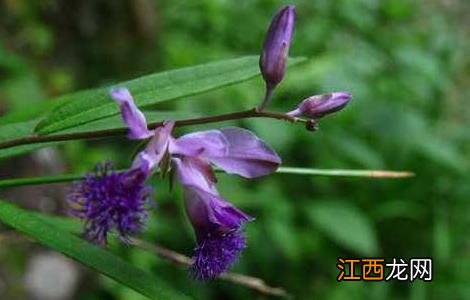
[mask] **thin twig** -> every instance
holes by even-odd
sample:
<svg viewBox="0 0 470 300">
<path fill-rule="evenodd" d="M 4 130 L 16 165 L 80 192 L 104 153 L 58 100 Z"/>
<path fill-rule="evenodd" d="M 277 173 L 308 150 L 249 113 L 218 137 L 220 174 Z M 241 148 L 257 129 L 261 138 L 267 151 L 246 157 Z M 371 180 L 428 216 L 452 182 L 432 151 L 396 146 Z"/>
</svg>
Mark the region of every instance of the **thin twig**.
<svg viewBox="0 0 470 300">
<path fill-rule="evenodd" d="M 10 140 L 0 142 L 0 149 L 13 147 L 21 145 L 37 143 L 55 142 L 71 140 L 90 139 L 126 135 L 128 131 L 126 128 L 119 128 L 115 129 L 108 129 L 89 132 L 81 132 L 45 135 L 33 134 Z M 289 116 L 285 114 L 281 113 L 263 111 L 259 112 L 254 109 L 231 113 L 212 116 L 177 120 L 175 122 L 175 127 L 204 124 L 234 120 L 249 118 L 268 118 L 293 122 L 307 123 L 307 120 Z M 163 121 L 153 122 L 148 124 L 148 129 L 154 129 L 162 125 Z"/>
<path fill-rule="evenodd" d="M 27 242 L 28 243 L 34 242 L 34 240 L 25 235 L 21 235 L 16 232 L 12 230 L 8 230 L 10 231 L 4 231 L 0 232 L 0 244 L 4 245 L 8 243 L 10 244 L 23 243 Z"/>
<path fill-rule="evenodd" d="M 250 288 L 264 294 L 282 297 L 289 297 L 289 295 L 283 288 L 277 287 L 272 287 L 266 284 L 266 282 L 262 279 L 237 273 L 226 272 L 219 276 L 218 278 L 226 281 Z M 191 258 L 177 252 L 158 245 L 149 243 L 149 242 L 138 239 L 132 239 L 132 242 L 135 246 L 147 251 L 152 252 L 161 257 L 177 265 L 186 266 L 186 267 L 191 265 L 193 261 Z"/>
</svg>

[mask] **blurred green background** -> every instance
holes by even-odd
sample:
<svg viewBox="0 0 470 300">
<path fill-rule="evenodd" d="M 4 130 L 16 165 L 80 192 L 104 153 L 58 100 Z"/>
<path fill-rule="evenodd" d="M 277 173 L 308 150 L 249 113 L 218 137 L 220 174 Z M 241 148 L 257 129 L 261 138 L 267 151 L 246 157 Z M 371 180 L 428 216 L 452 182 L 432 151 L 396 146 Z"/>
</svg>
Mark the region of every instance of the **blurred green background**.
<svg viewBox="0 0 470 300">
<path fill-rule="evenodd" d="M 252 129 L 278 151 L 287 167 L 339 168 L 410 170 L 418 175 L 411 179 L 391 180 L 313 177 L 277 174 L 253 182 L 225 175 L 219 175 L 221 194 L 257 219 L 247 226 L 248 247 L 233 271 L 260 277 L 273 286 L 282 286 L 297 299 L 470 299 L 470 241 L 468 237 L 470 200 L 470 117 L 469 2 L 464 0 L 417 1 L 407 0 L 307 0 L 292 2 L 297 5 L 298 19 L 291 55 L 311 58 L 307 63 L 288 72 L 271 105 L 270 110 L 287 111 L 308 95 L 345 90 L 352 92 L 354 101 L 342 112 L 321 121 L 319 132 L 308 132 L 301 127 L 270 120 L 245 120 L 236 124 Z M 56 1 L 2 0 L 0 4 L 0 114 L 28 112 L 27 108 L 40 105 L 52 97 L 77 90 L 105 85 L 153 72 L 221 59 L 259 53 L 270 18 L 284 2 L 271 0 L 125 1 Z M 47 252 L 44 248 L 2 238 L 0 249 L 0 299 L 144 299 L 136 293 L 88 270 L 68 262 L 79 274 L 66 296 L 43 297 L 28 285 L 34 257 Z M 97 161 L 111 159 L 120 167 L 126 167 L 136 146 L 123 139 L 108 139 L 99 141 L 68 143 L 61 147 L 0 161 L 1 177 L 89 171 Z M 433 257 L 433 282 L 337 282 L 337 259 L 363 257 L 405 258 Z M 201 283 L 189 279 L 186 271 L 142 250 L 120 247 L 115 250 L 128 260 L 164 279 L 176 288 L 199 299 L 272 299 L 240 286 L 220 281 Z M 193 234 L 181 208 L 181 193 L 168 193 L 167 183 L 155 180 L 157 205 L 145 236 L 149 240 L 190 256 L 194 244 Z M 191 112 L 211 114 L 249 108 L 258 104 L 263 95 L 263 82 L 258 79 L 199 96 L 193 101 L 180 100 L 154 109 L 175 109 Z M 1 191 L 2 196 L 20 200 L 24 206 L 46 212 L 64 213 L 64 185 L 44 187 L 19 188 Z"/>
</svg>

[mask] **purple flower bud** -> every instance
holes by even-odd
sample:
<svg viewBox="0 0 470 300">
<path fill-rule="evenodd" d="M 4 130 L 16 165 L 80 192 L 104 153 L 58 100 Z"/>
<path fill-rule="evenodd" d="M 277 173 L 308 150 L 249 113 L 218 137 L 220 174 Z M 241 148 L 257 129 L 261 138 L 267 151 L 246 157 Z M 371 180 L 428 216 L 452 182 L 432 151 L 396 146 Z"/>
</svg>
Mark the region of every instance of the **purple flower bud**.
<svg viewBox="0 0 470 300">
<path fill-rule="evenodd" d="M 85 221 L 84 236 L 89 240 L 98 244 L 102 245 L 107 243 L 108 233 L 112 230 L 117 230 L 122 241 L 129 242 L 129 237 L 141 231 L 147 217 L 147 208 L 145 207 L 150 197 L 151 192 L 151 188 L 144 183 L 147 177 L 145 164 L 140 168 L 133 168 L 129 170 L 121 172 L 115 172 L 112 164 L 108 163 L 104 165 L 97 165 L 95 174 L 88 174 L 84 180 L 75 184 L 69 194 L 67 199 L 71 207 L 70 214 L 79 218 Z"/>
<path fill-rule="evenodd" d="M 312 96 L 302 101 L 297 108 L 287 113 L 287 115 L 294 117 L 304 116 L 309 118 L 316 119 L 320 118 L 324 116 L 338 111 L 345 107 L 349 102 L 352 98 L 351 94 L 347 92 L 336 92 L 332 93 Z"/>
<path fill-rule="evenodd" d="M 262 75 L 268 86 L 272 88 L 281 82 L 284 77 L 290 44 L 293 36 L 296 12 L 295 14 L 295 6 L 290 5 L 288 6 L 284 6 L 273 18 L 269 27 L 264 43 L 262 52 L 259 63 Z"/>
</svg>

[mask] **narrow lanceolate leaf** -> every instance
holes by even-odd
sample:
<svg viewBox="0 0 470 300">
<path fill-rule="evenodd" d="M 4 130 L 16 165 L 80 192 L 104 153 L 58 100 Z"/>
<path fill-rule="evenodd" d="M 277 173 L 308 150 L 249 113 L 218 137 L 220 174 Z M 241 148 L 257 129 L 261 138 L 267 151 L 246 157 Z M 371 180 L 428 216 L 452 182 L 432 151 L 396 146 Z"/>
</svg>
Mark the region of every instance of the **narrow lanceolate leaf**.
<svg viewBox="0 0 470 300">
<path fill-rule="evenodd" d="M 121 283 L 152 299 L 189 299 L 188 297 L 173 289 L 159 279 L 144 271 L 133 266 L 122 259 L 103 249 L 95 246 L 64 230 L 34 213 L 26 211 L 4 201 L 0 201 L 0 221 L 29 236 L 41 243 L 72 258 Z"/>
<path fill-rule="evenodd" d="M 139 107 L 151 105 L 162 102 L 193 95 L 228 85 L 244 81 L 254 77 L 259 74 L 258 59 L 256 55 L 226 60 L 190 67 L 149 75 L 132 80 L 116 84 L 115 86 L 125 86 L 131 91 Z M 59 131 L 118 113 L 118 107 L 109 97 L 109 87 L 83 91 L 61 97 L 59 99 L 68 103 L 60 106 L 42 120 L 35 129 L 38 134 L 47 134 Z M 303 58 L 292 58 L 289 65 L 292 65 L 304 60 Z"/>
</svg>

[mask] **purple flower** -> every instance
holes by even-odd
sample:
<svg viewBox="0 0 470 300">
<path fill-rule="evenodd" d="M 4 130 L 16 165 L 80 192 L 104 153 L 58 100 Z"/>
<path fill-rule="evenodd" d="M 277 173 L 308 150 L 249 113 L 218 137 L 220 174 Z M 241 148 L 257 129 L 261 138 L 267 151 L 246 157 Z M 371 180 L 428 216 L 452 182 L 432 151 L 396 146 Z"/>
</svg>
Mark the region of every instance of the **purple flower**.
<svg viewBox="0 0 470 300">
<path fill-rule="evenodd" d="M 238 209 L 221 197 L 215 187 L 216 179 L 209 162 L 218 166 L 228 173 L 236 174 L 248 178 L 258 177 L 274 172 L 282 161 L 273 150 L 251 132 L 240 128 L 229 127 L 219 130 L 202 131 L 186 135 L 174 140 L 170 143 L 169 150 L 172 155 L 184 193 L 186 212 L 196 233 L 197 243 L 194 254 L 194 263 L 191 268 L 191 272 L 194 277 L 202 280 L 214 278 L 227 270 L 236 260 L 246 246 L 246 242 L 243 232 L 243 224 L 254 219 Z"/>
<path fill-rule="evenodd" d="M 216 188 L 216 178 L 210 163 L 214 164 L 228 173 L 236 174 L 248 178 L 252 178 L 266 175 L 275 171 L 281 163 L 279 156 L 264 142 L 248 130 L 234 127 L 191 133 L 175 139 L 171 134 L 174 125 L 173 121 L 168 121 L 155 130 L 147 146 L 138 156 L 139 161 L 145 162 L 147 173 L 158 165 L 162 168 L 163 157 L 170 157 L 174 164 L 180 182 L 183 186 L 186 212 L 195 231 L 197 242 L 194 255 L 194 263 L 190 270 L 193 276 L 199 279 L 207 279 L 216 277 L 226 270 L 232 265 L 246 245 L 243 229 L 243 225 L 252 218 L 232 205 L 220 196 Z M 121 106 L 121 112 L 130 132 L 138 132 L 147 127 L 142 114 L 134 105 L 130 95 L 127 102 L 117 101 Z M 131 114 L 124 115 L 127 110 L 124 106 L 135 107 Z M 142 166 L 144 163 L 134 163 L 133 167 Z M 122 94 L 130 94 L 123 89 L 119 89 Z M 141 138 L 146 138 L 144 133 Z"/>
<path fill-rule="evenodd" d="M 173 158 L 177 168 L 178 176 L 183 186 L 186 212 L 196 233 L 197 243 L 194 254 L 194 263 L 191 267 L 190 271 L 195 278 L 203 280 L 214 278 L 227 270 L 236 260 L 247 244 L 241 227 L 253 218 L 238 209 L 222 198 L 218 193 L 215 187 L 215 177 L 210 166 L 202 160 L 193 157 Z"/>
<path fill-rule="evenodd" d="M 111 230 L 117 230 L 122 241 L 129 242 L 129 237 L 141 231 L 147 217 L 147 210 L 146 206 L 151 194 L 151 188 L 144 183 L 147 177 L 147 165 L 143 163 L 143 168 L 133 168 L 129 170 L 117 173 L 111 163 L 107 163 L 103 165 L 98 164 L 95 173 L 86 175 L 84 180 L 75 184 L 68 196 L 68 201 L 71 207 L 70 214 L 86 221 L 85 222 L 84 236 L 91 241 L 102 245 L 107 243 L 108 235 Z"/>
<path fill-rule="evenodd" d="M 296 15 L 295 6 L 290 5 L 288 6 L 284 6 L 273 18 L 267 32 L 259 62 L 262 75 L 267 85 L 268 94 L 270 94 L 276 85 L 280 83 L 284 77 L 287 61 L 290 46 L 293 35 Z M 269 99 L 265 99 L 265 100 L 258 109 L 261 110 L 266 106 Z"/>
<path fill-rule="evenodd" d="M 190 272 L 198 279 L 208 279 L 216 277 L 229 268 L 239 256 L 240 252 L 246 247 L 246 243 L 242 228 L 245 223 L 252 220 L 252 218 L 229 203 L 220 196 L 215 185 L 216 179 L 209 162 L 213 163 L 229 173 L 237 174 L 247 178 L 259 177 L 275 171 L 281 162 L 276 153 L 260 139 L 250 132 L 243 129 L 230 127 L 219 130 L 212 130 L 193 133 L 181 137 L 171 142 L 169 148 L 176 166 L 180 182 L 183 185 L 186 211 L 195 231 L 197 239 L 197 244 L 194 255 L 194 262 Z"/>
<path fill-rule="evenodd" d="M 349 102 L 352 98 L 351 94 L 347 92 L 334 92 L 332 93 L 312 96 L 304 100 L 299 104 L 297 108 L 287 113 L 287 115 L 294 117 L 304 116 L 309 118 L 316 119 L 320 118 L 324 116 L 338 111 L 345 107 Z"/>
</svg>

